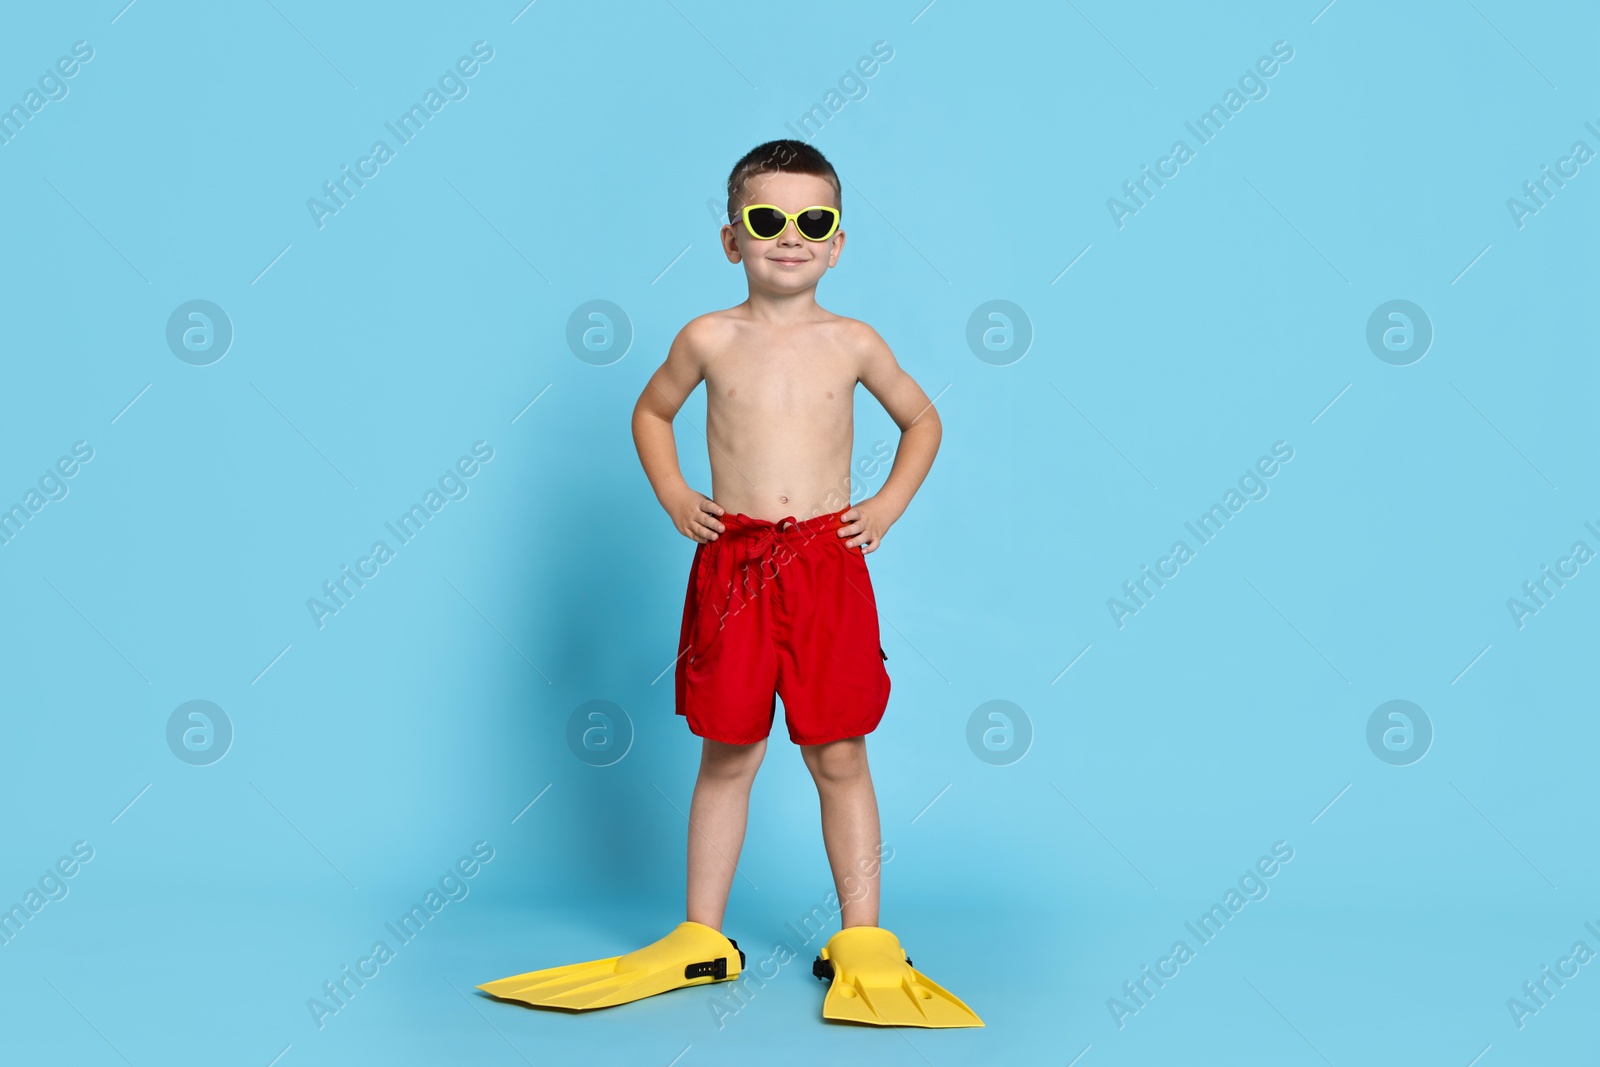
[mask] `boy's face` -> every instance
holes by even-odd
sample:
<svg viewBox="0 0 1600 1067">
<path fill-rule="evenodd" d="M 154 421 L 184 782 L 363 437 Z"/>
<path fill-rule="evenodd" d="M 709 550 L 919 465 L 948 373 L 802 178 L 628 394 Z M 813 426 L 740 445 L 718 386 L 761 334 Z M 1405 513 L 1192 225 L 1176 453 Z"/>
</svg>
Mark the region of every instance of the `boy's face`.
<svg viewBox="0 0 1600 1067">
<path fill-rule="evenodd" d="M 846 238 L 842 226 L 825 242 L 812 242 L 800 234 L 792 221 L 779 236 L 768 240 L 756 239 L 748 230 L 739 214 L 732 222 L 723 226 L 721 237 L 729 262 L 745 264 L 749 283 L 776 292 L 792 292 L 814 286 L 826 270 L 836 264 Z M 753 204 L 772 204 L 791 214 L 812 206 L 835 204 L 832 182 L 821 176 L 776 171 L 757 175 L 747 181 L 737 209 Z"/>
</svg>

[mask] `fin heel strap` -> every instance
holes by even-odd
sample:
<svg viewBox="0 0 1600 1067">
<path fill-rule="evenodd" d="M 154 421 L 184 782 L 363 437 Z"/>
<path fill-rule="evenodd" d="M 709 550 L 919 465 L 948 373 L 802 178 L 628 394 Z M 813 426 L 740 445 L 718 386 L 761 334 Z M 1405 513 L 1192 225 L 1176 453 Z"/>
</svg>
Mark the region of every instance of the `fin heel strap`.
<svg viewBox="0 0 1600 1067">
<path fill-rule="evenodd" d="M 709 977 L 719 980 L 725 979 L 728 975 L 727 966 L 727 957 L 723 956 L 711 960 L 687 964 L 683 973 L 686 979 Z M 745 952 L 738 948 L 737 942 L 729 937 L 729 943 L 738 951 L 740 959 L 740 971 L 744 970 L 747 958 Z"/>
<path fill-rule="evenodd" d="M 717 979 L 723 979 L 727 977 L 727 957 L 718 957 L 713 960 L 686 964 L 684 971 L 684 978 L 691 979 L 710 977 Z"/>
<path fill-rule="evenodd" d="M 813 962 L 813 975 L 818 979 L 831 982 L 834 977 L 834 968 L 832 962 L 819 955 Z M 914 966 L 910 957 L 906 956 L 906 966 Z M 744 955 L 741 950 L 741 958 Z"/>
</svg>

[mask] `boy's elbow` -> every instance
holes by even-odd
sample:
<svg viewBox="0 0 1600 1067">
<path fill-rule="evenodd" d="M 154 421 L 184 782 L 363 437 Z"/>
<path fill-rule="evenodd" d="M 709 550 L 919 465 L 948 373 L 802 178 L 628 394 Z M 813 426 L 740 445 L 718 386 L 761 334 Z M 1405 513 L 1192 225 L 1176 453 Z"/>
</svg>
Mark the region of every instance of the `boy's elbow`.
<svg viewBox="0 0 1600 1067">
<path fill-rule="evenodd" d="M 659 405 L 653 402 L 649 395 L 641 396 L 634 409 L 632 419 L 632 425 L 635 433 L 657 426 L 670 426 L 673 421 L 673 415 L 661 410 Z"/>
</svg>

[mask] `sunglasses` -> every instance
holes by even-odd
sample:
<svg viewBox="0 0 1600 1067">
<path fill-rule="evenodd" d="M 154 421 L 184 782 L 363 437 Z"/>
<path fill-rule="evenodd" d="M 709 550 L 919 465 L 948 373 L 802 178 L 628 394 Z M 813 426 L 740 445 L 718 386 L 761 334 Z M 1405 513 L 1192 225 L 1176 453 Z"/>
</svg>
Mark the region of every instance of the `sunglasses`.
<svg viewBox="0 0 1600 1067">
<path fill-rule="evenodd" d="M 840 221 L 840 211 L 830 206 L 812 206 L 790 214 L 771 204 L 746 205 L 741 212 L 745 227 L 752 236 L 761 240 L 775 239 L 783 233 L 792 220 L 801 236 L 813 242 L 825 241 L 835 233 Z"/>
</svg>

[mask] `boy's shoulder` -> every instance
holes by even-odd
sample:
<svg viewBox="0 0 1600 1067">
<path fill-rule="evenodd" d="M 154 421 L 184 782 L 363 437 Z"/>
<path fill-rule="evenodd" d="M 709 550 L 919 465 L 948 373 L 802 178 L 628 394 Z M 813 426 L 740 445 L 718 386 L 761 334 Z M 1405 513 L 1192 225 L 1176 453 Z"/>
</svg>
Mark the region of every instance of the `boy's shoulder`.
<svg viewBox="0 0 1600 1067">
<path fill-rule="evenodd" d="M 679 329 L 678 340 L 701 354 L 721 348 L 733 340 L 737 330 L 738 322 L 734 308 L 710 311 L 692 318 Z"/>
<path fill-rule="evenodd" d="M 730 329 L 734 325 L 736 308 L 726 308 L 703 313 L 691 319 L 682 326 L 679 332 L 687 336 L 696 337 Z"/>
<path fill-rule="evenodd" d="M 838 348 L 865 367 L 880 360 L 889 349 L 887 344 L 874 327 L 865 321 L 845 316 L 835 316 L 831 325 Z"/>
<path fill-rule="evenodd" d="M 881 343 L 881 339 L 875 328 L 865 321 L 845 316 L 835 315 L 833 325 L 839 332 L 841 339 L 849 344 L 858 351 L 865 350 L 877 343 Z"/>
</svg>

